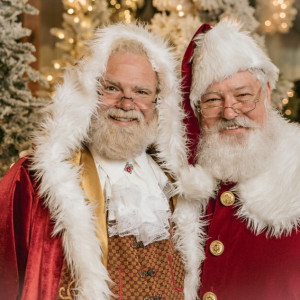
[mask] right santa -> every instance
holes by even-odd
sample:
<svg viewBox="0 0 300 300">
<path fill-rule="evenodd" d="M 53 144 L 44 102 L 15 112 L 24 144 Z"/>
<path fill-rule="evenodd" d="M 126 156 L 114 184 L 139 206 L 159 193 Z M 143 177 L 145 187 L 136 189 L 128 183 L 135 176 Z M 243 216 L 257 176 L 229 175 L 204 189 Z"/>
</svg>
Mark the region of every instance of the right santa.
<svg viewBox="0 0 300 300">
<path fill-rule="evenodd" d="M 220 300 L 252 300 L 256 299 L 273 300 L 287 300 L 300 299 L 300 235 L 299 231 L 300 211 L 300 126 L 287 122 L 271 104 L 271 90 L 275 88 L 278 77 L 278 69 L 248 32 L 243 31 L 240 24 L 233 20 L 223 20 L 212 27 L 207 24 L 201 25 L 187 48 L 182 65 L 184 108 L 187 114 L 186 121 L 190 157 L 188 166 L 182 170 L 177 182 L 180 195 L 174 217 L 178 229 L 176 237 L 179 247 L 186 258 L 186 287 L 193 286 L 189 299 Z"/>
</svg>

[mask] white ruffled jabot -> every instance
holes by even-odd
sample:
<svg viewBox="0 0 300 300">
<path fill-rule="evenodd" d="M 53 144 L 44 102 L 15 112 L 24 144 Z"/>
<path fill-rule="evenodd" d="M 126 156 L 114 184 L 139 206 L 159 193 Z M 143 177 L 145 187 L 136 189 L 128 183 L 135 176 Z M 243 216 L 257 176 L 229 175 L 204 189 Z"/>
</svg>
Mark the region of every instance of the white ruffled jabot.
<svg viewBox="0 0 300 300">
<path fill-rule="evenodd" d="M 164 192 L 170 183 L 167 177 L 150 156 L 145 153 L 134 159 L 126 162 L 109 160 L 99 156 L 91 149 L 97 168 L 106 201 L 106 210 L 108 214 L 108 233 L 110 237 L 116 235 L 123 236 L 134 235 L 138 241 L 142 241 L 145 246 L 155 241 L 163 240 L 168 238 L 170 226 L 169 221 L 171 214 L 167 197 Z"/>
</svg>

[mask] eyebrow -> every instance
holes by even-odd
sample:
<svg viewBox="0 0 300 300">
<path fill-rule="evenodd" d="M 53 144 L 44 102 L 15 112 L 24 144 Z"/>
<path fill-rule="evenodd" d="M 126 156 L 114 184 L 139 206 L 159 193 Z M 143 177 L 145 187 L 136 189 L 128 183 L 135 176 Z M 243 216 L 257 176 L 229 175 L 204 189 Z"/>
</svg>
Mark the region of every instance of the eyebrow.
<svg viewBox="0 0 300 300">
<path fill-rule="evenodd" d="M 250 85 L 242 85 L 244 86 L 240 86 L 232 89 L 231 91 L 238 91 L 243 89 L 248 88 L 252 90 L 254 90 L 254 88 Z M 213 91 L 209 91 L 203 94 L 202 96 L 204 96 L 212 94 L 221 94 L 219 95 L 225 94 L 219 90 L 211 90 Z"/>
<path fill-rule="evenodd" d="M 150 93 L 155 93 L 156 91 L 156 89 L 154 90 L 148 86 L 138 85 L 137 85 L 133 87 L 133 89 L 138 90 L 144 90 Z M 110 78 L 103 78 L 99 81 L 101 82 L 102 81 L 105 85 L 105 83 L 109 83 L 117 86 L 121 86 L 121 83 L 118 81 L 114 80 Z"/>
<path fill-rule="evenodd" d="M 102 81 L 104 83 L 108 83 L 106 82 L 116 85 L 121 85 L 120 82 L 114 80 L 109 78 L 102 78 L 101 77 L 100 82 Z"/>
</svg>

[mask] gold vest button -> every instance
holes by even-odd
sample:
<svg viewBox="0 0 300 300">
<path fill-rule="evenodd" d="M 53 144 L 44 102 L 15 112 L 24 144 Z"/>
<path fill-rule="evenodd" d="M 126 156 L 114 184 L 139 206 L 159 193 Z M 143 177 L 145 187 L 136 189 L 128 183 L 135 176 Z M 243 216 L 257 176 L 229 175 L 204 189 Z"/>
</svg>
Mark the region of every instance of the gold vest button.
<svg viewBox="0 0 300 300">
<path fill-rule="evenodd" d="M 218 256 L 222 254 L 224 251 L 224 246 L 222 242 L 218 240 L 216 240 L 212 242 L 209 247 L 211 254 L 215 255 L 213 256 Z"/>
<path fill-rule="evenodd" d="M 212 292 L 207 292 L 204 294 L 202 299 L 205 300 L 217 300 L 217 296 Z"/>
<path fill-rule="evenodd" d="M 230 191 L 225 191 L 227 192 L 223 192 L 220 197 L 220 202 L 225 206 L 229 206 L 233 205 L 234 201 L 235 203 L 235 198 L 234 194 Z"/>
</svg>

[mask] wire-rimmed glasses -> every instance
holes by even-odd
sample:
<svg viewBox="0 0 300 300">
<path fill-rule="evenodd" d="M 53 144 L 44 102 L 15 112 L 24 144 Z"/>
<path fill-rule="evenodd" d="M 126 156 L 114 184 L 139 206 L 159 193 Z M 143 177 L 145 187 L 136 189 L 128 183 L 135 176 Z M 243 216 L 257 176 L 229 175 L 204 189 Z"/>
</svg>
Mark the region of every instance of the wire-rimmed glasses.
<svg viewBox="0 0 300 300">
<path fill-rule="evenodd" d="M 225 108 L 229 108 L 233 109 L 236 114 L 247 113 L 255 109 L 256 105 L 259 101 L 259 97 L 261 90 L 260 89 L 256 96 L 249 94 L 243 94 L 236 98 L 237 102 L 234 103 L 230 106 L 224 106 L 224 101 L 222 97 L 210 97 L 206 100 L 201 100 L 196 108 L 197 112 L 201 114 L 204 118 L 216 118 L 222 116 Z"/>
</svg>

